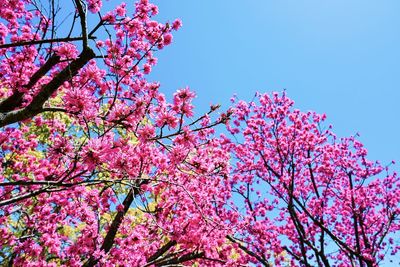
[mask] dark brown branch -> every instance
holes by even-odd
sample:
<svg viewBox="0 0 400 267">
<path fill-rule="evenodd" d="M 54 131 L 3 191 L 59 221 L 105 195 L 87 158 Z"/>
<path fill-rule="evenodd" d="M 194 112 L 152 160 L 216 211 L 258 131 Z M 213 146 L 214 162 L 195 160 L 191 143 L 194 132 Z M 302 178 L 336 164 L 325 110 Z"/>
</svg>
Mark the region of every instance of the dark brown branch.
<svg viewBox="0 0 400 267">
<path fill-rule="evenodd" d="M 102 245 L 101 250 L 103 250 L 107 253 L 111 248 L 114 242 L 114 239 L 118 230 L 119 226 L 120 225 L 122 221 L 124 216 L 128 210 L 133 200 L 139 193 L 139 189 L 137 188 L 132 188 L 124 200 L 122 206 L 123 204 L 124 209 L 123 210 L 118 212 L 114 219 L 106 236 Z"/>
<path fill-rule="evenodd" d="M 351 192 L 351 203 L 353 222 L 354 232 L 356 244 L 356 251 L 357 255 L 361 255 L 361 249 L 359 233 L 358 225 L 357 214 L 354 196 L 353 187 L 353 185 L 352 176 L 350 172 L 348 175 L 349 180 L 349 184 Z M 363 264 L 363 259 L 359 256 L 358 256 L 360 267 L 361 267 L 365 264 Z"/>
<path fill-rule="evenodd" d="M 172 247 L 176 245 L 178 243 L 174 240 L 171 240 L 155 252 L 152 256 L 148 258 L 147 262 L 150 263 L 154 261 L 161 256 L 166 252 Z"/>
<path fill-rule="evenodd" d="M 205 253 L 203 252 L 193 252 L 182 255 L 182 256 L 166 260 L 155 264 L 155 266 L 159 267 L 160 266 L 169 266 L 178 264 L 196 259 L 201 258 L 205 256 Z"/>
<path fill-rule="evenodd" d="M 143 181 L 136 187 L 131 188 L 124 200 L 122 204 L 124 209 L 120 211 L 118 211 L 112 222 L 112 223 L 104 239 L 101 249 L 103 251 L 107 254 L 113 245 L 115 237 L 118 231 L 119 227 L 122 222 L 125 215 L 129 209 L 135 197 L 140 194 L 139 186 L 150 181 L 148 180 Z M 91 267 L 96 265 L 100 259 L 92 257 L 90 257 L 88 261 L 86 261 L 83 267 Z"/>
<path fill-rule="evenodd" d="M 232 237 L 228 235 L 228 236 L 225 237 L 230 241 L 238 245 L 239 248 L 247 254 L 252 257 L 253 257 L 259 261 L 262 265 L 266 267 L 270 267 L 271 265 L 264 259 L 260 256 L 250 250 L 243 245 L 233 237 Z"/>
<path fill-rule="evenodd" d="M 90 39 L 91 39 L 93 34 L 103 25 L 104 21 L 101 17 L 99 14 L 100 20 L 96 26 L 89 32 L 88 37 Z"/>
<path fill-rule="evenodd" d="M 10 204 L 18 202 L 23 200 L 29 198 L 39 195 L 48 191 L 48 188 L 46 188 L 36 191 L 27 193 L 23 195 L 6 200 L 0 201 L 0 207 L 10 205 Z"/>
<path fill-rule="evenodd" d="M 287 207 L 288 211 L 289 211 L 290 217 L 294 225 L 298 235 L 298 240 L 302 257 L 303 257 L 303 261 L 306 266 L 311 266 L 308 262 L 307 251 L 305 245 L 307 239 L 305 230 L 300 220 L 297 215 L 293 201 L 294 195 L 294 181 L 295 177 L 294 170 L 294 166 L 295 165 L 291 164 L 291 179 L 289 187 L 287 190 L 288 191 L 289 199 Z"/>
<path fill-rule="evenodd" d="M 69 183 L 65 183 L 62 181 L 22 181 L 8 182 L 4 182 L 0 183 L 0 186 L 26 186 L 41 185 L 45 185 L 55 187 L 71 187 L 84 184 L 85 185 L 93 185 L 112 182 L 113 183 L 123 183 L 123 179 L 117 180 L 108 180 L 98 179 L 100 180 L 78 181 L 80 182 Z"/>
<path fill-rule="evenodd" d="M 311 163 L 308 163 L 307 165 L 309 172 L 312 184 L 315 192 L 319 200 L 320 196 L 316 182 L 312 167 Z M 307 158 L 310 159 L 311 159 L 311 153 L 309 149 L 307 152 Z"/>
<path fill-rule="evenodd" d="M 297 260 L 301 263 L 308 267 L 309 267 L 311 266 L 307 263 L 305 263 L 303 259 L 288 248 L 289 247 L 284 246 L 283 248 L 286 252 Z"/>
<path fill-rule="evenodd" d="M 32 117 L 42 112 L 42 106 L 59 87 L 66 81 L 68 81 L 77 74 L 79 70 L 85 66 L 87 62 L 94 58 L 95 54 L 89 47 L 82 52 L 78 58 L 74 60 L 65 68 L 56 75 L 48 84 L 44 85 L 40 92 L 35 96 L 29 105 L 22 109 L 17 110 L 6 113 L 1 114 L 0 119 L 0 127 L 1 127 L 24 120 Z"/>
<path fill-rule="evenodd" d="M 46 107 L 41 110 L 44 112 L 59 112 L 73 114 L 76 114 L 76 112 L 74 113 L 73 112 L 69 112 L 65 109 L 57 107 Z"/>
<path fill-rule="evenodd" d="M 39 80 L 41 78 L 57 64 L 59 63 L 60 59 L 59 55 L 53 54 L 45 63 L 45 64 L 38 69 L 32 76 L 28 84 L 24 87 L 29 89 L 30 88 L 34 86 Z M 15 91 L 11 96 L 4 100 L 0 102 L 0 112 L 3 112 L 2 113 L 11 111 L 18 107 L 22 104 L 23 95 L 24 94 L 18 91 Z"/>
<path fill-rule="evenodd" d="M 210 128 L 212 128 L 218 125 L 226 122 L 226 119 L 221 119 L 223 120 L 218 120 L 213 123 L 210 124 L 206 126 L 193 129 L 192 132 L 196 132 Z M 149 141 L 155 141 L 163 139 L 171 138 L 172 137 L 177 136 L 184 133 L 182 130 L 176 132 L 168 135 L 162 136 L 157 136 L 153 138 L 149 139 Z"/>
<path fill-rule="evenodd" d="M 82 0 L 75 0 L 75 2 L 78 12 L 81 24 L 82 36 L 83 48 L 84 50 L 88 48 L 88 39 L 87 30 L 86 11 L 83 7 L 81 1 Z"/>
</svg>

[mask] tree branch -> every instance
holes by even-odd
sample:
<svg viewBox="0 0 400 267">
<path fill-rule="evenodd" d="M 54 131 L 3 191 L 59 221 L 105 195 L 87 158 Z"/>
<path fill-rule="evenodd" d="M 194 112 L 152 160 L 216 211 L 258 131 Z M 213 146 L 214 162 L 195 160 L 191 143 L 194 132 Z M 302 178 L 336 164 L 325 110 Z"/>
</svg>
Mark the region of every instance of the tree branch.
<svg viewBox="0 0 400 267">
<path fill-rule="evenodd" d="M 170 259 L 160 262 L 159 262 L 154 265 L 158 267 L 161 266 L 169 266 L 178 264 L 192 260 L 204 257 L 206 253 L 202 252 L 192 252 L 182 255 L 182 256 Z"/>
<path fill-rule="evenodd" d="M 122 204 L 124 208 L 123 210 L 117 212 L 116 216 L 115 216 L 109 229 L 105 237 L 102 245 L 100 249 L 107 253 L 113 247 L 115 237 L 118 231 L 120 225 L 126 213 L 129 209 L 135 197 L 140 194 L 139 186 L 145 183 L 149 183 L 149 180 L 145 180 L 138 184 L 139 185 L 130 189 Z M 92 267 L 96 265 L 100 259 L 98 258 L 90 257 L 83 265 L 83 267 Z"/>
<path fill-rule="evenodd" d="M 30 104 L 25 107 L 24 108 L 6 113 L 0 114 L 0 127 L 4 127 L 4 126 L 24 120 L 32 117 L 42 112 L 42 106 L 59 87 L 66 81 L 68 81 L 77 74 L 79 70 L 85 66 L 87 62 L 94 58 L 95 54 L 92 49 L 88 48 L 82 52 L 78 58 L 74 60 L 65 68 L 56 75 L 48 84 L 44 85 L 40 92 L 34 97 Z"/>
<path fill-rule="evenodd" d="M 34 86 L 40 79 L 41 78 L 57 64 L 60 62 L 60 58 L 57 54 L 53 54 L 32 76 L 28 84 L 23 87 L 30 89 L 28 88 L 30 88 Z M 11 96 L 4 100 L 0 102 L 0 112 L 8 112 L 13 110 L 22 104 L 23 93 L 19 91 L 15 91 Z"/>
<path fill-rule="evenodd" d="M 261 257 L 244 246 L 233 237 L 232 237 L 228 235 L 228 236 L 225 237 L 230 241 L 238 245 L 239 248 L 243 251 L 250 256 L 255 258 L 256 259 L 265 267 L 271 267 L 271 266 L 266 260 Z"/>
<path fill-rule="evenodd" d="M 88 39 L 87 30 L 86 13 L 86 9 L 85 11 L 82 5 L 81 0 L 74 0 L 77 8 L 81 24 L 82 34 L 83 49 L 86 50 L 88 47 Z"/>
<path fill-rule="evenodd" d="M 171 240 L 155 252 L 152 256 L 148 258 L 147 262 L 150 263 L 151 263 L 161 256 L 172 247 L 176 245 L 178 243 L 174 240 Z"/>
</svg>

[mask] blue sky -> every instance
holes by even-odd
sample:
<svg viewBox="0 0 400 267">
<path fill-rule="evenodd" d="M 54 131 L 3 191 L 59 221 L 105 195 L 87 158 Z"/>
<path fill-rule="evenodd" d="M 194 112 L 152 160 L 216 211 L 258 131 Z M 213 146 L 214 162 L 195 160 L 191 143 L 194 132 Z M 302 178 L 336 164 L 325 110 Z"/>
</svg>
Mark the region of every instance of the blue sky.
<svg viewBox="0 0 400 267">
<path fill-rule="evenodd" d="M 200 112 L 206 110 L 210 103 L 220 103 L 226 108 L 232 95 L 236 93 L 241 99 L 250 100 L 256 91 L 265 92 L 286 90 L 289 97 L 296 101 L 296 107 L 304 111 L 311 110 L 327 114 L 329 124 L 333 124 L 337 136 L 348 136 L 358 132 L 369 151 L 370 158 L 388 162 L 392 160 L 400 161 L 399 121 L 400 109 L 400 28 L 400 1 L 322 0 L 253 0 L 249 1 L 227 0 L 163 0 L 154 1 L 160 8 L 159 20 L 164 21 L 182 18 L 183 26 L 174 36 L 173 44 L 158 53 L 159 63 L 153 70 L 151 79 L 160 81 L 164 92 L 168 94 L 181 87 L 189 86 L 197 92 L 196 108 Z"/>
</svg>

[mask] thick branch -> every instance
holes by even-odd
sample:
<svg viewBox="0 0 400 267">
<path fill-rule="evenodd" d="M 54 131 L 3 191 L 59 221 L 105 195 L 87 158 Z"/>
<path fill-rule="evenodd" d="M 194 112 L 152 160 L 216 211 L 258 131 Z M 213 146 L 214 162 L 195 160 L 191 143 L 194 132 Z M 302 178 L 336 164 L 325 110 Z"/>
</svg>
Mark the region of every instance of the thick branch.
<svg viewBox="0 0 400 267">
<path fill-rule="evenodd" d="M 122 204 L 124 208 L 123 210 L 117 212 L 103 242 L 101 249 L 102 250 L 106 253 L 110 252 L 109 251 L 112 247 L 113 246 L 115 237 L 126 213 L 129 209 L 135 197 L 140 194 L 140 191 L 138 187 L 133 187 L 135 188 L 131 188 L 129 192 L 125 198 Z M 96 265 L 100 259 L 92 257 L 87 261 L 86 261 L 83 267 L 91 267 Z"/>
<path fill-rule="evenodd" d="M 161 256 L 172 247 L 176 245 L 177 243 L 175 240 L 171 240 L 155 252 L 152 256 L 148 258 L 147 262 L 150 263 L 154 261 Z"/>
<path fill-rule="evenodd" d="M 38 81 L 60 61 L 60 57 L 58 55 L 54 54 L 32 75 L 32 76 L 28 84 L 23 87 L 30 89 L 28 88 L 30 88 L 34 86 Z M 23 95 L 24 94 L 18 91 L 15 91 L 11 96 L 4 100 L 0 102 L 0 112 L 3 112 L 2 113 L 11 111 L 15 109 L 22 104 Z"/>
<path fill-rule="evenodd" d="M 94 51 L 88 48 L 82 52 L 78 58 L 74 60 L 65 68 L 56 75 L 48 84 L 44 85 L 40 92 L 35 96 L 29 105 L 24 108 L 6 113 L 0 116 L 0 127 L 1 127 L 24 120 L 32 117 L 42 112 L 42 106 L 59 87 L 66 81 L 68 81 L 77 74 L 80 69 L 86 65 L 86 63 L 95 57 Z"/>
</svg>

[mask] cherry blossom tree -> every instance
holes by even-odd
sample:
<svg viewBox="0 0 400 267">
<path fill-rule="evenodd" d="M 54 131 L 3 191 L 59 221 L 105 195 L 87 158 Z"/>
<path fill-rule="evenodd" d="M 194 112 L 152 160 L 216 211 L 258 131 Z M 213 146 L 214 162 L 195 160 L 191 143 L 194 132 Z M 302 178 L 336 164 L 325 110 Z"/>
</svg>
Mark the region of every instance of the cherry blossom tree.
<svg viewBox="0 0 400 267">
<path fill-rule="evenodd" d="M 177 91 L 172 103 L 167 103 L 165 96 L 159 92 L 159 84 L 146 81 L 145 76 L 157 62 L 154 53 L 172 42 L 171 31 L 181 27 L 181 21 L 163 24 L 151 19 L 158 11 L 156 6 L 144 0 L 130 6 L 122 4 L 104 14 L 100 10 L 103 2 L 77 0 L 61 7 L 54 1 L 8 1 L 0 8 L 1 24 L 0 64 L 1 80 L 1 95 L 0 110 L 2 174 L 0 180 L 1 234 L 2 260 L 11 265 L 43 266 L 47 265 L 92 266 L 97 264 L 145 266 L 178 264 L 201 259 L 206 262 L 227 261 L 233 247 L 225 241 L 226 226 L 216 215 L 216 205 L 221 206 L 229 195 L 223 188 L 228 154 L 223 152 L 218 141 L 209 138 L 215 125 L 225 122 L 225 116 L 211 121 L 207 115 L 193 119 L 192 92 L 187 88 Z M 70 12 L 71 27 L 62 37 L 56 32 L 64 26 Z M 211 107 L 210 113 L 216 112 L 217 107 Z M 90 21 L 98 21 L 92 26 L 88 26 Z M 129 16 L 128 9 L 135 9 Z"/>
<path fill-rule="evenodd" d="M 290 265 L 313 266 L 378 266 L 386 256 L 397 254 L 399 247 L 398 239 L 399 223 L 400 180 L 396 173 L 390 172 L 388 167 L 367 159 L 367 151 L 355 137 L 338 139 L 329 128 L 324 128 L 325 115 L 319 115 L 313 112 L 304 113 L 293 109 L 293 102 L 284 94 L 276 94 L 270 95 L 257 95 L 257 100 L 249 103 L 238 100 L 229 130 L 235 137 L 236 142 L 227 140 L 227 145 L 233 152 L 236 163 L 231 177 L 232 191 L 239 195 L 242 200 L 237 208 L 245 209 L 245 216 L 231 216 L 238 227 L 235 237 L 231 237 L 232 241 L 246 247 L 245 251 L 263 264 L 272 257 L 278 265 L 283 260 L 282 255 L 288 255 L 291 260 Z"/>
<path fill-rule="evenodd" d="M 9 0 L 0 6 L 0 242 L 0 260 L 9 266 L 243 266 L 250 264 L 264 266 L 375 266 L 398 252 L 399 214 L 399 179 L 389 168 L 366 158 L 366 150 L 356 138 L 337 139 L 330 129 L 323 129 L 324 116 L 294 110 L 292 101 L 284 94 L 258 95 L 257 100 L 249 103 L 239 101 L 225 113 L 218 106 L 211 106 L 208 113 L 195 116 L 192 101 L 196 94 L 188 88 L 178 89 L 169 103 L 158 82 L 149 82 L 145 77 L 157 63 L 155 52 L 172 43 L 172 32 L 182 27 L 180 19 L 164 24 L 153 19 L 158 12 L 157 6 L 145 0 L 103 9 L 101 0 L 71 0 L 62 4 L 52 0 Z M 216 129 L 227 128 L 226 135 L 216 135 Z"/>
</svg>

